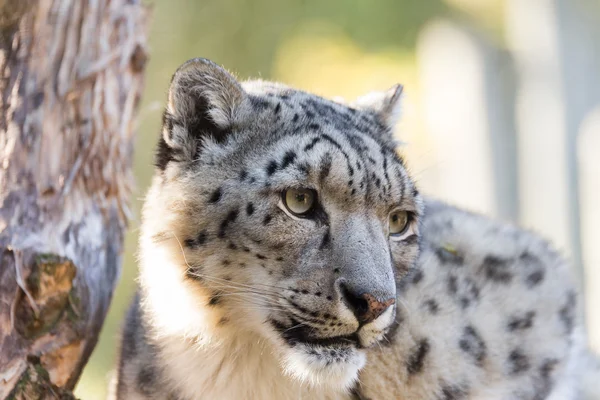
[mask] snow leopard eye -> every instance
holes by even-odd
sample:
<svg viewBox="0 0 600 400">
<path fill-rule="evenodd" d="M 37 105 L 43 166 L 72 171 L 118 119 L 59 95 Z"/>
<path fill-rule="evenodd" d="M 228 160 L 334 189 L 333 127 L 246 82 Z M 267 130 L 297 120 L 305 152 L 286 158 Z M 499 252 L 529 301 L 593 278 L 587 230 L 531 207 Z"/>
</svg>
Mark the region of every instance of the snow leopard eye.
<svg viewBox="0 0 600 400">
<path fill-rule="evenodd" d="M 406 232 L 409 227 L 410 223 L 410 217 L 408 212 L 400 210 L 395 210 L 389 214 L 389 231 L 390 235 L 395 236 L 400 236 Z"/>
<path fill-rule="evenodd" d="M 286 208 L 292 215 L 300 217 L 306 217 L 313 209 L 316 205 L 317 196 L 315 191 L 311 189 L 287 189 L 282 194 L 282 201 Z"/>
</svg>

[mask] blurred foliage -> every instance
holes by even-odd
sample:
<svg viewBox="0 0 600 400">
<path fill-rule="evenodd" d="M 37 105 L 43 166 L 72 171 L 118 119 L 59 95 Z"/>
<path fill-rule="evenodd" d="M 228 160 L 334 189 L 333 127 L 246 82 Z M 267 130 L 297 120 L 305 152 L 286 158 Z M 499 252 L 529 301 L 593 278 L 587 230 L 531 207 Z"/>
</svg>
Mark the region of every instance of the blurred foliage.
<svg viewBox="0 0 600 400">
<path fill-rule="evenodd" d="M 205 57 L 225 66 L 241 78 L 254 77 L 277 80 L 325 95 L 351 98 L 368 91 L 385 89 L 397 82 L 404 83 L 408 100 L 400 130 L 407 133 L 401 139 L 417 144 L 412 154 L 418 154 L 418 141 L 427 139 L 420 132 L 417 102 L 419 93 L 415 54 L 415 48 L 419 32 L 427 22 L 438 17 L 450 15 L 461 18 L 481 17 L 475 24 L 484 24 L 492 34 L 498 32 L 501 0 L 329 0 L 155 0 L 147 3 L 154 9 L 150 36 L 151 56 L 147 72 L 145 93 L 140 111 L 134 171 L 138 189 L 132 205 L 138 216 L 143 195 L 152 175 L 152 152 L 160 127 L 160 118 L 171 74 L 185 60 L 195 57 Z M 76 391 L 77 396 L 87 400 L 105 399 L 110 374 L 115 362 L 118 332 L 126 309 L 135 287 L 135 257 L 139 218 L 131 222 L 126 241 L 122 276 L 99 342 Z"/>
</svg>

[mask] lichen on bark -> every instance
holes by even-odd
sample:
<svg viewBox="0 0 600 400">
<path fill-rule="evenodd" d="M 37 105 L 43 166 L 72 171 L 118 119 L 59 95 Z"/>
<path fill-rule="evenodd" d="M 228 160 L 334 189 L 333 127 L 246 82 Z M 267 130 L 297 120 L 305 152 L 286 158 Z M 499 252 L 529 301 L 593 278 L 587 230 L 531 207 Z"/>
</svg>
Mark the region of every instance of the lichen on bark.
<svg viewBox="0 0 600 400">
<path fill-rule="evenodd" d="M 41 364 L 39 358 L 29 356 L 28 359 L 28 366 L 21 376 L 11 393 L 7 396 L 7 400 L 76 400 L 75 396 L 71 392 L 58 387 L 51 382 L 49 373 Z"/>
<path fill-rule="evenodd" d="M 72 300 L 77 298 L 76 289 L 72 286 L 77 270 L 74 264 L 66 258 L 50 254 L 40 254 L 33 256 L 35 260 L 31 268 L 31 272 L 25 282 L 25 286 L 18 297 L 16 311 L 14 317 L 15 328 L 24 338 L 33 339 L 53 329 L 61 318 L 71 307 Z M 76 324 L 78 320 L 69 318 L 71 323 Z M 74 313 L 70 311 L 69 317 Z"/>
</svg>

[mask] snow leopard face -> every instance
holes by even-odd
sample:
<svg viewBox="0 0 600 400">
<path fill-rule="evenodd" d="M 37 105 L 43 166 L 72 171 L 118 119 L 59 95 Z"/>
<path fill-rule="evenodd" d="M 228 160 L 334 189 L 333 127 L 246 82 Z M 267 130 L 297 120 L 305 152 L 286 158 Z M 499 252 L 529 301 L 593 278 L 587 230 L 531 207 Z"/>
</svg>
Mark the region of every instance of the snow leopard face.
<svg viewBox="0 0 600 400">
<path fill-rule="evenodd" d="M 395 150 L 391 132 L 399 109 L 400 85 L 384 93 L 368 95 L 348 106 L 280 85 L 260 81 L 240 83 L 220 67 L 207 60 L 197 59 L 185 63 L 173 77 L 156 157 L 156 174 L 144 208 L 141 247 L 141 286 L 152 306 L 158 334 L 182 334 L 201 345 L 202 341 L 224 341 L 254 338 L 275 354 L 286 373 L 315 384 L 349 387 L 364 364 L 364 349 L 378 343 L 394 325 L 397 282 L 409 271 L 418 254 L 421 198 Z"/>
</svg>

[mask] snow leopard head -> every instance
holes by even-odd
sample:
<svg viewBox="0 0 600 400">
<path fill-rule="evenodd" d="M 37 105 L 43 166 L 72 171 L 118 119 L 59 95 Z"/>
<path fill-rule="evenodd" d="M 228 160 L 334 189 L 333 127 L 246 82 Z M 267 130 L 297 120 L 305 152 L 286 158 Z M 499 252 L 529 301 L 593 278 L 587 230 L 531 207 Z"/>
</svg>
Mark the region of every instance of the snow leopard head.
<svg viewBox="0 0 600 400">
<path fill-rule="evenodd" d="M 398 85 L 387 92 L 368 94 L 348 106 L 278 84 L 260 81 L 238 82 L 230 73 L 206 59 L 193 59 L 179 67 L 172 80 L 156 157 L 156 174 L 144 206 L 141 242 L 141 283 L 159 332 L 224 341 L 248 337 L 269 345 L 287 373 L 313 384 L 349 387 L 364 364 L 364 349 L 380 341 L 395 323 L 396 284 L 408 273 L 418 253 L 421 198 L 395 149 L 392 133 L 399 111 L 402 88 Z"/>
</svg>

